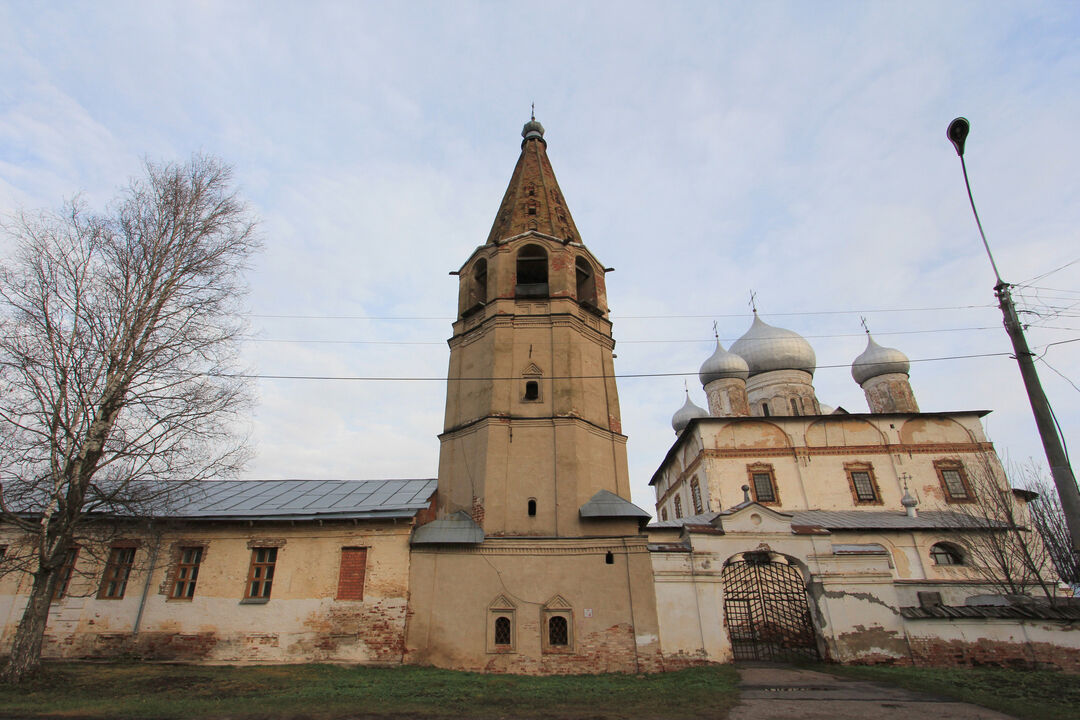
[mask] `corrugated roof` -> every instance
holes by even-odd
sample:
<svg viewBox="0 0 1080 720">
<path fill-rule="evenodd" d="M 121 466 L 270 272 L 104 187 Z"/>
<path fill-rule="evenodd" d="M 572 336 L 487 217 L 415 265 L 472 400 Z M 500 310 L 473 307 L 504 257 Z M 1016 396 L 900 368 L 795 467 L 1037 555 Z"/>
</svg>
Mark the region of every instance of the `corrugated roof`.
<svg viewBox="0 0 1080 720">
<path fill-rule="evenodd" d="M 346 519 L 406 518 L 427 507 L 438 482 L 434 479 L 404 479 L 354 481 L 326 480 L 211 481 L 193 485 L 182 502 L 176 503 L 170 517 L 215 519 Z"/>
<path fill-rule="evenodd" d="M 470 516 L 463 511 L 459 511 L 447 517 L 430 522 L 415 529 L 410 544 L 478 544 L 484 541 L 485 535 L 482 528 L 474 522 Z"/>
<path fill-rule="evenodd" d="M 588 501 L 580 507 L 579 512 L 580 517 L 597 519 L 608 518 L 627 518 L 650 519 L 651 515 L 637 506 L 617 495 L 607 490 L 600 490 Z"/>
</svg>

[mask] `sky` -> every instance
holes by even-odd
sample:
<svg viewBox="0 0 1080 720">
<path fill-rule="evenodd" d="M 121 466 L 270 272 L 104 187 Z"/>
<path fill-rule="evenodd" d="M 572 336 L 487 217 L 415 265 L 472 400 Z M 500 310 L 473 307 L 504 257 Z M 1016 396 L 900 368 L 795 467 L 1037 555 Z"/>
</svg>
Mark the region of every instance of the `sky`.
<svg viewBox="0 0 1080 720">
<path fill-rule="evenodd" d="M 959 114 L 972 122 L 965 158 L 982 223 L 1002 276 L 1014 289 L 1042 379 L 1067 443 L 1080 452 L 1080 154 L 1080 5 L 1073 2 L 409 2 L 0 2 L 0 218 L 24 209 L 57 208 L 75 194 L 102 208 L 147 160 L 180 162 L 201 151 L 233 165 L 237 186 L 259 220 L 264 248 L 249 273 L 250 336 L 242 351 L 252 374 L 411 380 L 257 380 L 250 428 L 254 456 L 244 478 L 362 479 L 436 477 L 450 335 L 457 294 L 455 271 L 486 238 L 519 152 L 520 132 L 534 102 L 555 172 L 585 245 L 605 264 L 619 375 L 618 383 L 635 503 L 654 512 L 649 480 L 674 438 L 669 419 L 684 401 L 684 379 L 696 404 L 707 405 L 696 371 L 714 349 L 713 322 L 725 347 L 749 329 L 751 291 L 764 321 L 802 333 L 817 350 L 815 384 L 820 402 L 860 413 L 868 409 L 849 367 L 866 346 L 861 317 L 879 342 L 911 357 L 911 384 L 923 411 L 992 410 L 984 425 L 999 452 L 1011 462 L 1046 461 L 992 291 L 995 281 L 968 203 L 960 163 L 944 131 Z"/>
</svg>

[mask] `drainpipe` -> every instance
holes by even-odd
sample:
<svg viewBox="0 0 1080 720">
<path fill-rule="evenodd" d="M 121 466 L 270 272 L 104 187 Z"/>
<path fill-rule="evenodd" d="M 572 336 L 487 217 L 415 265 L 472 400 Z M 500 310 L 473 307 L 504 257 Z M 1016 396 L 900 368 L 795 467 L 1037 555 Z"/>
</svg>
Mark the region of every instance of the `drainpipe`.
<svg viewBox="0 0 1080 720">
<path fill-rule="evenodd" d="M 153 573 L 155 568 L 158 551 L 160 544 L 160 537 L 155 539 L 151 549 L 150 559 L 137 613 L 133 626 L 132 633 L 133 638 L 138 634 L 150 587 Z"/>
</svg>

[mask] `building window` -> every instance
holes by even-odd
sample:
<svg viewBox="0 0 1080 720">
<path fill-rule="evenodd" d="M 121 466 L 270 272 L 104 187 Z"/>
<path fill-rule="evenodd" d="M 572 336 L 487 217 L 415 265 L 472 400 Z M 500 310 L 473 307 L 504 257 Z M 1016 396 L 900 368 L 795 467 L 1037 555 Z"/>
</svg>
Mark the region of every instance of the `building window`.
<svg viewBox="0 0 1080 720">
<path fill-rule="evenodd" d="M 770 409 L 767 403 L 763 402 L 761 406 L 762 416 L 766 417 L 770 417 Z"/>
<path fill-rule="evenodd" d="M 696 476 L 691 479 L 691 493 L 695 514 L 700 514 L 704 512 L 698 478 Z"/>
<path fill-rule="evenodd" d="M 516 264 L 516 287 L 515 296 L 520 297 L 548 297 L 548 264 L 547 253 L 541 246 L 530 244 L 521 249 L 518 254 Z"/>
<path fill-rule="evenodd" d="M 793 417 L 794 416 L 799 416 L 800 414 L 798 403 L 796 398 L 790 398 L 790 404 Z"/>
<path fill-rule="evenodd" d="M 854 500 L 856 504 L 881 504 L 881 496 L 872 467 L 869 463 L 845 463 L 845 469 Z"/>
<path fill-rule="evenodd" d="M 253 548 L 248 578 L 246 585 L 245 600 L 266 600 L 270 598 L 276 562 L 278 547 L 259 547 Z"/>
<path fill-rule="evenodd" d="M 682 505 L 680 496 L 676 495 L 673 500 L 675 517 L 678 519 L 683 517 Z"/>
<path fill-rule="evenodd" d="M 610 565 L 614 564 L 614 555 L 612 551 L 607 551 L 605 557 L 605 563 Z"/>
<path fill-rule="evenodd" d="M 501 616 L 495 619 L 494 634 L 494 642 L 496 646 L 511 646 L 511 623 L 508 617 Z"/>
<path fill-rule="evenodd" d="M 548 618 L 548 644 L 551 646 L 567 646 L 569 643 L 568 623 L 566 617 L 559 615 Z"/>
<path fill-rule="evenodd" d="M 539 383 L 535 380 L 526 381 L 524 398 L 523 399 L 527 401 L 535 401 L 539 399 Z"/>
<path fill-rule="evenodd" d="M 964 565 L 963 556 L 958 547 L 948 543 L 937 543 L 931 547 L 930 555 L 935 565 L 942 566 L 957 566 Z"/>
<path fill-rule="evenodd" d="M 70 582 L 78 555 L 79 547 L 77 546 L 68 550 L 59 571 L 59 579 L 54 589 L 52 600 L 54 602 L 58 601 L 68 594 L 69 586 Z"/>
<path fill-rule="evenodd" d="M 573 620 L 572 609 L 565 599 L 557 595 L 546 603 L 542 611 L 542 650 L 546 652 L 563 652 L 572 651 L 574 642 L 573 633 Z"/>
<path fill-rule="evenodd" d="M 488 607 L 487 642 L 487 652 L 492 653 L 510 653 L 515 651 L 515 606 L 505 595 L 499 595 Z"/>
<path fill-rule="evenodd" d="M 668 520 L 668 512 L 666 507 L 662 508 L 661 509 L 661 518 L 664 522 Z"/>
<path fill-rule="evenodd" d="M 534 499 L 529 499 L 528 501 L 527 508 L 528 516 L 535 517 L 537 513 L 537 501 Z"/>
<path fill-rule="evenodd" d="M 170 599 L 190 600 L 194 595 L 204 548 L 200 546 L 189 546 L 179 548 L 179 557 L 170 591 Z"/>
<path fill-rule="evenodd" d="M 963 467 L 959 461 L 935 461 L 935 466 L 947 501 L 957 503 L 974 501 L 974 495 Z"/>
<path fill-rule="evenodd" d="M 470 308 L 487 302 L 487 260 L 481 257 L 474 266 L 473 273 L 472 293 L 469 305 Z"/>
<path fill-rule="evenodd" d="M 337 600 L 352 601 L 362 601 L 364 597 L 364 589 L 366 569 L 366 561 L 367 547 L 343 547 L 341 554 Z"/>
<path fill-rule="evenodd" d="M 754 501 L 763 504 L 779 504 L 779 499 L 772 465 L 763 464 L 748 465 L 748 473 Z"/>
<path fill-rule="evenodd" d="M 596 279 L 592 268 L 586 259 L 582 257 L 578 257 L 575 264 L 576 272 L 576 280 L 577 298 L 579 302 L 593 307 L 597 307 Z"/>
<path fill-rule="evenodd" d="M 126 585 L 133 565 L 136 547 L 130 546 L 120 546 L 111 548 L 109 556 L 102 579 L 98 594 L 98 599 L 122 599 L 126 589 Z"/>
</svg>

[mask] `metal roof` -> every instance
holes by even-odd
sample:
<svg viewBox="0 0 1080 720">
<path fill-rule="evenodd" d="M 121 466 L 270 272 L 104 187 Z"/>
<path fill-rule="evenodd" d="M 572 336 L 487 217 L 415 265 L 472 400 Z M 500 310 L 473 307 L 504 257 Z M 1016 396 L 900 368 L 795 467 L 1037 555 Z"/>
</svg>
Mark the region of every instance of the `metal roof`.
<svg viewBox="0 0 1080 720">
<path fill-rule="evenodd" d="M 1005 605 L 956 606 L 939 605 L 926 607 L 900 607 L 900 614 L 907 619 L 946 619 L 950 620 L 975 618 L 980 619 L 990 618 L 1011 619 L 1040 619 L 1074 621 L 1080 621 L 1080 606 L 1063 602 L 1054 608 L 1042 603 L 1035 602 L 1030 603 Z"/>
<path fill-rule="evenodd" d="M 208 481 L 194 485 L 167 515 L 171 517 L 197 519 L 287 520 L 409 518 L 428 505 L 438 483 L 435 479 L 350 481 L 330 480 Z"/>
<path fill-rule="evenodd" d="M 914 519 L 902 511 L 840 511 L 808 510 L 810 511 L 791 511 L 791 525 L 796 526 L 820 527 L 829 530 L 914 530 L 953 529 L 987 527 L 987 521 L 951 511 L 921 511 Z M 688 525 L 700 525 L 713 524 L 717 517 L 728 513 L 709 512 L 702 514 L 649 524 L 649 529 L 679 528 Z"/>
<path fill-rule="evenodd" d="M 580 517 L 597 519 L 606 518 L 628 518 L 651 519 L 651 515 L 627 500 L 607 490 L 600 490 L 588 501 L 580 507 L 579 512 Z"/>
<path fill-rule="evenodd" d="M 474 522 L 470 516 L 464 511 L 458 511 L 445 518 L 441 518 L 416 528 L 413 533 L 411 544 L 478 544 L 484 541 L 485 535 L 482 528 Z"/>
</svg>

